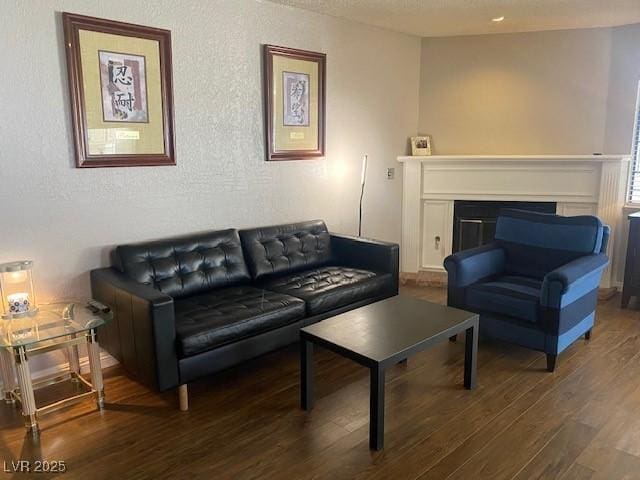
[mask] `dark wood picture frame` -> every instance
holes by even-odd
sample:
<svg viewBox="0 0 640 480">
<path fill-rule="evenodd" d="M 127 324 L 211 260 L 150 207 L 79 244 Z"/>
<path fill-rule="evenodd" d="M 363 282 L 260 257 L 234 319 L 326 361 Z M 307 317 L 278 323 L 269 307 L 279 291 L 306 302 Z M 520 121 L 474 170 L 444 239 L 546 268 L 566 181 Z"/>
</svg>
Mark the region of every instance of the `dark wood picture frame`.
<svg viewBox="0 0 640 480">
<path fill-rule="evenodd" d="M 266 142 L 266 157 L 268 161 L 313 159 L 325 156 L 325 123 L 326 101 L 326 54 L 315 52 L 271 45 L 263 45 L 263 52 L 265 118 Z M 273 94 L 273 56 L 280 56 L 318 63 L 318 120 L 317 124 L 318 132 L 318 145 L 316 149 L 302 150 L 289 150 L 279 149 L 275 143 L 273 116 L 274 101 Z"/>
<path fill-rule="evenodd" d="M 71 110 L 76 158 L 76 166 L 81 168 L 92 167 L 154 166 L 176 164 L 174 146 L 174 114 L 172 80 L 171 32 L 168 30 L 79 15 L 65 12 L 62 13 L 71 105 Z M 129 37 L 142 38 L 158 42 L 160 71 L 164 153 L 140 154 L 118 154 L 90 155 L 88 148 L 88 132 L 82 66 L 81 61 L 79 31 L 85 30 Z"/>
</svg>

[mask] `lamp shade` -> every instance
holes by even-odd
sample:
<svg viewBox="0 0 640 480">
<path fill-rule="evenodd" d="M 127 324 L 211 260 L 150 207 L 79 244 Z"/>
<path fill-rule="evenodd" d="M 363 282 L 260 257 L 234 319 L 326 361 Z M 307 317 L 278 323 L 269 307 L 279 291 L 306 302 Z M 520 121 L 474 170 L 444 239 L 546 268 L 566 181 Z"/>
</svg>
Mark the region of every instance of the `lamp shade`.
<svg viewBox="0 0 640 480">
<path fill-rule="evenodd" d="M 368 155 L 364 155 L 363 157 L 361 175 L 361 185 L 363 185 L 365 184 L 366 174 L 368 159 Z"/>
</svg>

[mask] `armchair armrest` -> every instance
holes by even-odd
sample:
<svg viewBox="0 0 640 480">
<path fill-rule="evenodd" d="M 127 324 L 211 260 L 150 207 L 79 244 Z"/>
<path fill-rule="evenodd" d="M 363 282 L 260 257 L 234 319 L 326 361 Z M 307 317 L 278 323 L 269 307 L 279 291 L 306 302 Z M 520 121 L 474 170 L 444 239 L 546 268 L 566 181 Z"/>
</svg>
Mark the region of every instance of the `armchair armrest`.
<svg viewBox="0 0 640 480">
<path fill-rule="evenodd" d="M 607 255 L 601 253 L 584 256 L 570 262 L 550 272 L 544 277 L 541 294 L 541 304 L 548 307 L 561 308 L 593 290 L 598 288 L 603 269 L 604 270 L 609 262 Z"/>
<path fill-rule="evenodd" d="M 126 370 L 143 383 L 161 391 L 178 386 L 179 380 L 173 298 L 147 285 L 136 282 L 114 268 L 104 268 L 90 271 L 92 293 L 94 298 L 112 307 L 114 314 L 114 320 L 105 327 L 104 338 L 100 338 L 101 346 L 114 356 L 124 366 Z"/>
<path fill-rule="evenodd" d="M 451 287 L 464 287 L 476 282 L 481 279 L 501 273 L 504 269 L 505 261 L 505 253 L 502 247 L 492 243 L 475 248 L 456 253 L 447 257 L 444 262 L 444 266 L 448 274 L 448 285 Z"/>
<path fill-rule="evenodd" d="M 365 269 L 383 273 L 390 273 L 392 278 L 391 292 L 394 296 L 398 293 L 399 279 L 399 244 L 363 238 L 336 234 L 331 234 L 330 238 L 333 257 L 342 265 Z"/>
</svg>

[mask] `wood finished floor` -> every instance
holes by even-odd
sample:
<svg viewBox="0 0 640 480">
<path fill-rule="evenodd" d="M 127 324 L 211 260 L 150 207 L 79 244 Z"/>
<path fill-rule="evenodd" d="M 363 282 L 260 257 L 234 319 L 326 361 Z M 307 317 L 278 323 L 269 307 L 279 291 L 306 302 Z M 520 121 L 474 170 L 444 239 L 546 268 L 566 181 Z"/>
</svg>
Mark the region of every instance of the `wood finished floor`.
<svg viewBox="0 0 640 480">
<path fill-rule="evenodd" d="M 27 436 L 15 409 L 0 404 L 0 451 L 4 461 L 27 459 L 65 460 L 68 470 L 61 478 L 106 479 L 200 478 L 205 479 L 514 479 L 640 479 L 640 310 L 620 310 L 618 297 L 600 305 L 592 341 L 579 341 L 560 356 L 556 373 L 546 373 L 544 355 L 510 345 L 481 340 L 478 361 L 478 389 L 469 392 L 462 388 L 464 342 L 444 343 L 387 371 L 385 449 L 379 453 L 368 450 L 368 371 L 321 348 L 316 349 L 316 406 L 310 414 L 298 409 L 298 349 L 288 348 L 190 386 L 190 412 L 182 413 L 177 410 L 177 393 L 155 394 L 124 377 L 116 366 L 106 373 L 107 408 L 102 414 L 95 411 L 92 402 L 85 402 L 42 418 L 42 434 L 38 443 Z M 444 301 L 444 290 L 433 288 L 404 288 L 402 293 L 440 302 Z M 28 478 L 25 474 L 1 473 L 2 478 Z"/>
</svg>

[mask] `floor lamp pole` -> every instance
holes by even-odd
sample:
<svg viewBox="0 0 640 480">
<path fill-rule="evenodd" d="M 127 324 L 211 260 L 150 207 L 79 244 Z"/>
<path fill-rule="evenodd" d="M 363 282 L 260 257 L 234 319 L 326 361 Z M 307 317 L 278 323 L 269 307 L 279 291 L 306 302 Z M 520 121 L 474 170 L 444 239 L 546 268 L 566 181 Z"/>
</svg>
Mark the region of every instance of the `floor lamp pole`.
<svg viewBox="0 0 640 480">
<path fill-rule="evenodd" d="M 363 158 L 361 176 L 361 190 L 359 204 L 359 215 L 358 234 L 359 238 L 362 234 L 362 215 L 363 199 L 365 188 L 366 171 L 367 167 L 368 155 L 364 154 Z"/>
</svg>

